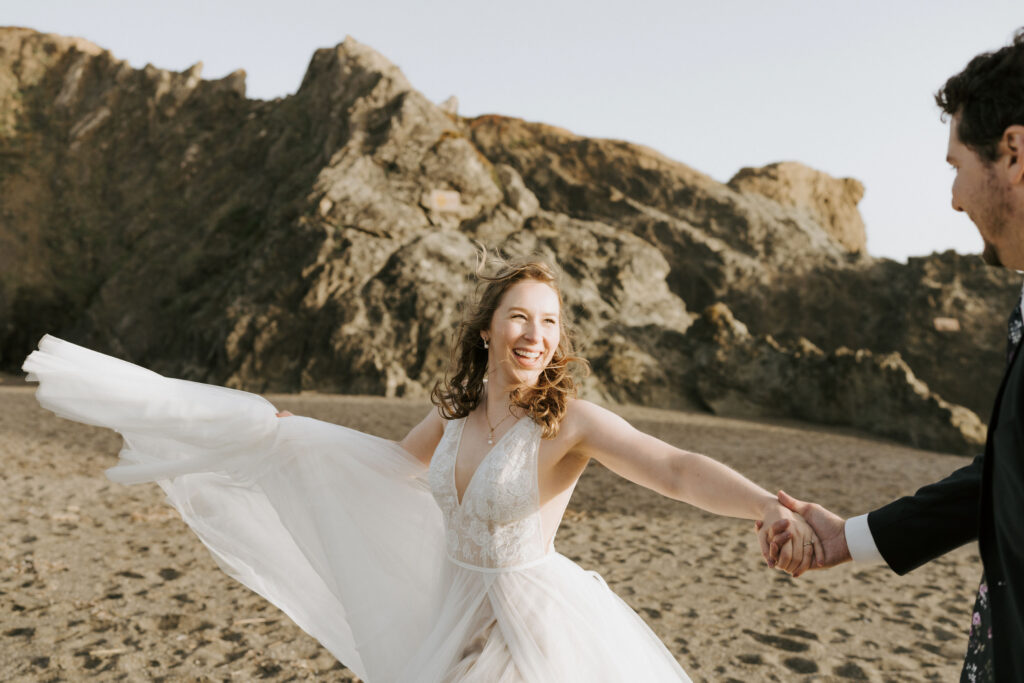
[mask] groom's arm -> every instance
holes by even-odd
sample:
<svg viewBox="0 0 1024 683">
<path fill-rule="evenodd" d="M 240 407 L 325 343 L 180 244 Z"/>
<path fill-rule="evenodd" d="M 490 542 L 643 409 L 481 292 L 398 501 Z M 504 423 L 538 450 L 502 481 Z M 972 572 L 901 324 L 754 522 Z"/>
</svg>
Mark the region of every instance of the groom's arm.
<svg viewBox="0 0 1024 683">
<path fill-rule="evenodd" d="M 880 555 L 895 572 L 901 575 L 976 538 L 979 526 L 979 507 L 983 456 L 977 456 L 970 464 L 957 470 L 943 480 L 922 488 L 913 495 L 901 498 L 869 513 L 866 518 L 871 538 Z M 853 551 L 854 544 L 866 551 L 863 538 L 856 535 L 858 526 L 852 519 L 845 526 L 854 559 L 860 559 Z"/>
<path fill-rule="evenodd" d="M 819 505 L 798 500 L 780 491 L 779 500 L 787 507 L 803 516 L 821 540 L 824 547 L 825 561 L 813 569 L 830 567 L 852 560 L 860 562 L 885 562 L 897 573 L 903 574 L 975 538 L 979 524 L 979 509 L 982 457 L 978 456 L 971 464 L 959 469 L 943 480 L 922 488 L 913 495 L 896 500 L 870 513 L 845 520 Z M 772 529 L 770 558 L 778 553 L 778 548 L 791 538 L 785 523 L 780 522 Z"/>
</svg>

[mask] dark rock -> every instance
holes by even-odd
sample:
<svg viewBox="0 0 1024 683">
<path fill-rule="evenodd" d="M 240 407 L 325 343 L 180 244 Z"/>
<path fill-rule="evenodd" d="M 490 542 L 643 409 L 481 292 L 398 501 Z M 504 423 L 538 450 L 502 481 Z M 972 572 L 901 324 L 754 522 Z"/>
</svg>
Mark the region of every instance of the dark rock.
<svg viewBox="0 0 1024 683">
<path fill-rule="evenodd" d="M 677 408 L 708 407 L 727 414 L 778 415 L 855 426 L 920 445 L 960 451 L 973 436 L 977 421 L 936 394 L 985 415 L 1001 369 L 1002 321 L 1013 300 L 1014 276 L 952 253 L 902 264 L 867 257 L 857 207 L 862 187 L 792 163 L 742 171 L 726 185 L 637 144 L 582 138 L 557 128 L 499 116 L 465 119 L 426 100 L 387 59 L 350 38 L 336 48 L 317 50 L 296 94 L 271 101 L 246 100 L 243 71 L 215 81 L 202 81 L 200 64 L 177 74 L 150 66 L 136 70 L 89 42 L 9 27 L 0 31 L 0 367 L 13 371 L 46 331 L 171 375 L 259 391 L 308 390 L 424 397 L 445 369 L 451 337 L 474 285 L 475 239 L 514 254 L 545 254 L 563 267 L 565 298 L 595 372 L 582 382 L 585 396 Z M 691 332 L 691 314 L 721 301 L 751 330 L 746 336 L 710 319 Z M 877 423 L 848 411 L 868 403 L 872 391 L 890 417 Z"/>
<path fill-rule="evenodd" d="M 975 414 L 962 406 L 950 405 L 921 382 L 897 353 L 876 354 L 864 349 L 853 351 L 843 347 L 827 354 L 805 339 L 791 347 L 783 346 L 770 336 L 754 337 L 723 303 L 708 308 L 686 334 L 686 342 L 693 351 L 695 388 L 702 402 L 717 414 L 750 417 L 792 417 L 813 422 L 855 427 L 927 449 L 964 454 L 976 453 L 985 443 L 985 427 Z"/>
<path fill-rule="evenodd" d="M 791 344 L 803 336 L 822 349 L 831 351 L 842 347 L 867 349 L 882 354 L 897 352 L 921 380 L 949 402 L 965 406 L 987 420 L 1005 364 L 1006 321 L 1020 291 L 1020 275 L 1014 271 L 986 266 L 978 257 L 948 252 L 910 259 L 905 266 L 888 260 L 861 261 L 844 268 L 818 268 L 799 274 L 779 274 L 769 287 L 733 291 L 721 299 L 756 334 L 770 335 Z M 935 323 L 940 317 L 956 321 L 955 330 Z"/>
<path fill-rule="evenodd" d="M 760 169 L 742 169 L 727 186 L 647 148 L 623 142 L 584 138 L 555 127 L 499 116 L 488 116 L 466 121 L 468 134 L 490 160 L 515 167 L 545 209 L 615 226 L 638 235 L 663 251 L 671 267 L 666 282 L 691 310 L 701 310 L 722 300 L 756 333 L 795 343 L 802 336 L 828 352 L 844 347 L 899 354 L 935 392 L 987 419 L 1002 370 L 1005 321 L 1021 287 L 1018 273 L 985 265 L 978 257 L 946 253 L 910 259 L 907 265 L 868 257 L 864 251 L 863 224 L 855 208 L 864 189 L 853 179 L 836 179 L 794 163 L 779 163 Z M 960 331 L 951 332 L 936 325 L 936 318 L 956 319 Z"/>
</svg>

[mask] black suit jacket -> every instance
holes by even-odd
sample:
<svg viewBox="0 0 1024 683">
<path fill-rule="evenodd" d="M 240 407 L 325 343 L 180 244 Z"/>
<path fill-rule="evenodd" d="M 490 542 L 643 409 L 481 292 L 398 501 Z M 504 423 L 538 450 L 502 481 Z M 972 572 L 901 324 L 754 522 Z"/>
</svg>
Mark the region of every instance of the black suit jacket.
<svg viewBox="0 0 1024 683">
<path fill-rule="evenodd" d="M 978 540 L 990 597 L 996 681 L 1024 681 L 1024 357 L 1024 352 L 1019 345 L 1013 361 L 1007 369 L 1000 386 L 989 426 L 984 454 L 944 479 L 868 514 L 868 524 L 880 553 L 894 571 L 903 574 L 971 540 Z"/>
</svg>

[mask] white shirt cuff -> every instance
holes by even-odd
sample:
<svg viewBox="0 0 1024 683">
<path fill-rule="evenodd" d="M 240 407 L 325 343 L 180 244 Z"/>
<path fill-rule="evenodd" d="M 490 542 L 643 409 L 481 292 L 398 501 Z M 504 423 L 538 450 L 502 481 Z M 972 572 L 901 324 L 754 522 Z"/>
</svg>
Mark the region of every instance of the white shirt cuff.
<svg viewBox="0 0 1024 683">
<path fill-rule="evenodd" d="M 868 514 L 849 518 L 845 521 L 844 531 L 848 548 L 852 559 L 856 562 L 884 562 L 871 533 L 868 523 Z"/>
</svg>

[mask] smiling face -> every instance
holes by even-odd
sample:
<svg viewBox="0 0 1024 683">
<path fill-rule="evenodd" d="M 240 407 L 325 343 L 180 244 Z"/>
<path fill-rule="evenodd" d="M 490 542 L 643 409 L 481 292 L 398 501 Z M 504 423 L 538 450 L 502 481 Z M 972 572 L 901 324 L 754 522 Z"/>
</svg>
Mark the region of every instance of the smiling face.
<svg viewBox="0 0 1024 683">
<path fill-rule="evenodd" d="M 511 286 L 504 292 L 492 317 L 489 328 L 480 334 L 489 343 L 488 358 L 488 373 L 494 387 L 510 388 L 516 385 L 536 386 L 540 374 L 550 362 L 558 346 L 561 334 L 559 295 L 549 284 L 535 280 L 523 280 Z"/>
<path fill-rule="evenodd" d="M 984 244 L 983 259 L 991 265 L 1005 265 L 1008 239 L 1013 233 L 1007 224 L 1012 212 L 1009 205 L 1009 193 L 997 170 L 999 161 L 987 162 L 980 155 L 960 141 L 957 131 L 959 121 L 957 116 L 950 120 L 950 128 L 947 161 L 957 171 L 951 190 L 953 210 L 966 213 L 977 228 Z"/>
</svg>

